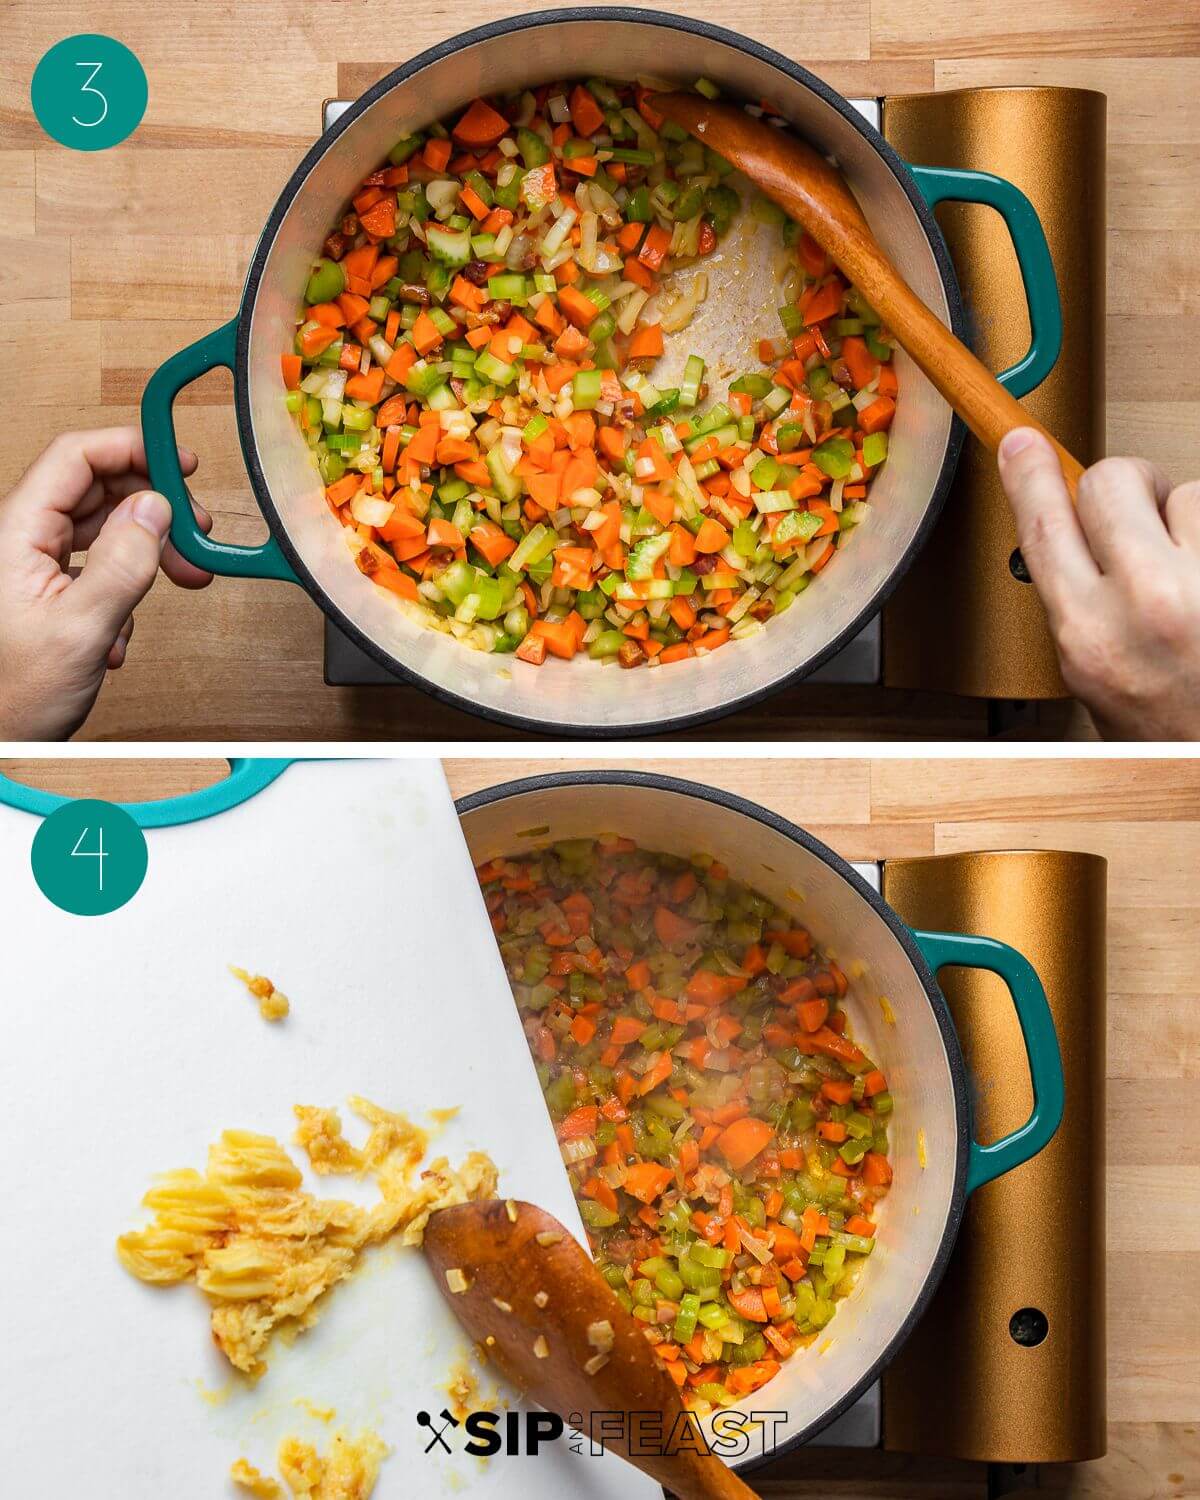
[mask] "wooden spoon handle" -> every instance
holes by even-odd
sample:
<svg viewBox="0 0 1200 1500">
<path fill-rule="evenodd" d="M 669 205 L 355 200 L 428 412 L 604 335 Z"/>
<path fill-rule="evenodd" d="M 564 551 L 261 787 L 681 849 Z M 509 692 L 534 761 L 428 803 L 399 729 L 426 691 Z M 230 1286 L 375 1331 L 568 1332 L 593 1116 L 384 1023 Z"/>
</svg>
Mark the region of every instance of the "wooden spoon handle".
<svg viewBox="0 0 1200 1500">
<path fill-rule="evenodd" d="M 978 439 L 994 452 L 1005 434 L 1017 427 L 1032 427 L 1044 435 L 1057 452 L 1072 500 L 1083 468 L 1018 402 L 915 294 L 883 251 L 840 173 L 814 149 L 787 131 L 767 126 L 736 106 L 690 94 L 668 93 L 654 96 L 653 106 L 732 162 L 815 239 L 882 317 L 888 328 Z"/>
<path fill-rule="evenodd" d="M 1027 427 L 1037 430 L 1051 443 L 1058 456 L 1072 501 L 1084 467 L 1032 416 L 914 292 L 874 241 L 851 231 L 837 237 L 829 235 L 829 242 L 818 241 L 877 311 L 898 340 L 979 441 L 994 453 L 1005 435 L 1014 428 Z"/>
</svg>

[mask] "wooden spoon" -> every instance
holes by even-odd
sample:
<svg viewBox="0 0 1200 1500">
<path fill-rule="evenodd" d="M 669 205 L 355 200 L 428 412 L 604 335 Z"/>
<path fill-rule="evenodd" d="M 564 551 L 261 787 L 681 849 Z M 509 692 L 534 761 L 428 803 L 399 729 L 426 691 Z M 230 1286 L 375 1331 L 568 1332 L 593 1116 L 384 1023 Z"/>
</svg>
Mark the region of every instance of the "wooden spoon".
<svg viewBox="0 0 1200 1500">
<path fill-rule="evenodd" d="M 511 1201 L 473 1202 L 433 1213 L 424 1233 L 424 1248 L 443 1296 L 465 1330 L 510 1381 L 545 1409 L 557 1413 L 568 1425 L 595 1437 L 683 1500 L 754 1500 L 753 1492 L 713 1453 L 686 1450 L 656 1454 L 641 1449 L 676 1448 L 687 1418 L 677 1390 L 645 1338 L 640 1324 L 626 1312 L 583 1249 L 557 1219 L 534 1205 Z M 628 1414 L 617 1432 L 613 1413 Z M 692 1424 L 692 1443 L 697 1443 L 699 1429 Z M 466 1290 L 454 1291 L 465 1277 Z M 639 1452 L 630 1452 L 631 1435 Z"/>
<path fill-rule="evenodd" d="M 994 452 L 1005 434 L 1016 427 L 1031 427 L 1045 435 L 1057 452 L 1072 500 L 1084 468 L 1017 401 L 914 293 L 880 246 L 841 174 L 813 148 L 786 131 L 766 125 L 737 106 L 687 93 L 662 93 L 653 97 L 654 110 L 686 129 L 744 173 L 813 237 L 883 318 L 884 323 L 978 439 Z"/>
</svg>

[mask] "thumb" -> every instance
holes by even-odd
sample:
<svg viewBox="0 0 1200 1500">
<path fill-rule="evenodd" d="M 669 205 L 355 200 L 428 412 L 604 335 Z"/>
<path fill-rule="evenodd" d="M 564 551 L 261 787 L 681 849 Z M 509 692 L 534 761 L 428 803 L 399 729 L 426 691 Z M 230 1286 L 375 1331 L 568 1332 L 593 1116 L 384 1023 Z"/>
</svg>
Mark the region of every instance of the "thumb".
<svg viewBox="0 0 1200 1500">
<path fill-rule="evenodd" d="M 155 580 L 172 518 L 171 506 L 164 496 L 152 491 L 142 491 L 126 497 L 109 516 L 88 551 L 83 569 L 64 596 L 69 610 L 84 614 L 110 645 Z"/>
</svg>

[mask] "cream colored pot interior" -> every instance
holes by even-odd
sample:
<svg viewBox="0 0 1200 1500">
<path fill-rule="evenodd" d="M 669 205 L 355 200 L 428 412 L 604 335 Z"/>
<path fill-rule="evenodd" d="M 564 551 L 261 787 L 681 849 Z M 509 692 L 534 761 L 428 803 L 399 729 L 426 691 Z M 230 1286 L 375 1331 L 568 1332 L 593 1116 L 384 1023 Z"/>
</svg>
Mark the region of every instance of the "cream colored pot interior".
<svg viewBox="0 0 1200 1500">
<path fill-rule="evenodd" d="M 954 1084 L 944 1041 L 922 985 L 900 943 L 868 901 L 823 859 L 756 819 L 698 796 L 654 787 L 574 784 L 512 795 L 463 814 L 462 824 L 474 863 L 542 846 L 556 839 L 615 833 L 633 838 L 644 848 L 686 857 L 702 851 L 727 864 L 733 875 L 793 912 L 852 978 L 848 1004 L 855 1035 L 885 1071 L 897 1103 L 891 1139 L 896 1181 L 881 1210 L 876 1252 L 870 1257 L 855 1291 L 843 1302 L 823 1337 L 787 1362 L 779 1376 L 744 1408 L 787 1412 L 775 1435 L 777 1445 L 817 1424 L 880 1361 L 913 1310 L 938 1255 L 952 1205 L 957 1143 Z"/>
<path fill-rule="evenodd" d="M 405 619 L 390 596 L 364 582 L 325 503 L 313 460 L 284 406 L 279 370 L 279 351 L 291 347 L 303 286 L 326 233 L 361 178 L 382 159 L 398 137 L 456 110 L 475 95 L 539 84 L 571 73 L 624 79 L 636 71 L 683 83 L 705 74 L 742 98 L 770 97 L 810 141 L 837 158 L 881 239 L 917 293 L 948 322 L 946 297 L 929 243 L 906 195 L 873 147 L 820 97 L 787 75 L 725 43 L 643 22 L 556 21 L 468 45 L 397 85 L 353 122 L 321 157 L 290 205 L 273 239 L 251 315 L 248 382 L 252 436 L 275 508 L 296 551 L 337 610 L 396 662 L 449 693 L 491 711 L 563 727 L 615 731 L 711 711 L 765 691 L 816 657 L 856 620 L 898 567 L 929 508 L 949 440 L 951 416 L 943 400 L 902 355 L 897 360 L 903 393 L 891 437 L 891 459 L 872 490 L 871 516 L 833 569 L 762 633 L 704 658 L 655 671 L 600 667 L 585 658 L 533 667 L 507 656 L 479 654 Z M 777 286 L 765 285 L 759 302 L 763 333 L 777 334 Z"/>
</svg>

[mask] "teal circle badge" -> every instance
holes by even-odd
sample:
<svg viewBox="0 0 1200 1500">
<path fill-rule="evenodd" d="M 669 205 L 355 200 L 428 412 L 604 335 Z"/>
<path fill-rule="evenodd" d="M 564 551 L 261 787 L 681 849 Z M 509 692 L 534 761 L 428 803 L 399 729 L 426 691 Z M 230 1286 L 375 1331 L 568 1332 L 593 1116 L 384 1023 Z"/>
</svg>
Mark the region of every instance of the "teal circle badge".
<svg viewBox="0 0 1200 1500">
<path fill-rule="evenodd" d="M 125 140 L 140 124 L 149 98 L 145 71 L 135 54 L 115 39 L 97 34 L 78 34 L 58 42 L 43 55 L 33 75 L 30 92 L 34 115 L 49 136 L 66 146 L 79 151 L 102 151 Z"/>
<path fill-rule="evenodd" d="M 47 899 L 64 911 L 84 917 L 109 914 L 128 902 L 140 888 L 147 870 L 148 852 L 144 834 L 130 814 L 119 806 L 103 801 L 85 799 L 64 804 L 44 819 L 33 840 L 31 862 L 34 879 Z"/>
</svg>

